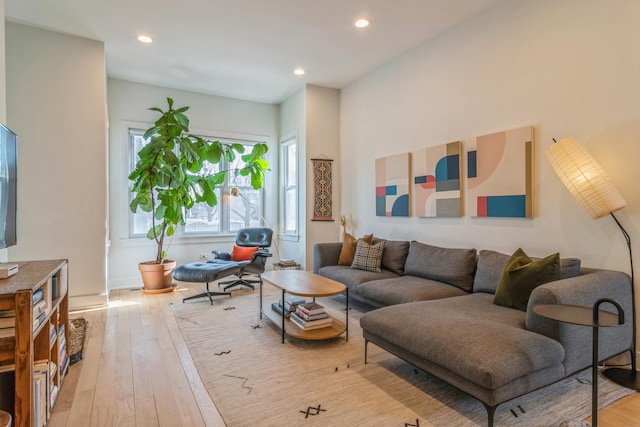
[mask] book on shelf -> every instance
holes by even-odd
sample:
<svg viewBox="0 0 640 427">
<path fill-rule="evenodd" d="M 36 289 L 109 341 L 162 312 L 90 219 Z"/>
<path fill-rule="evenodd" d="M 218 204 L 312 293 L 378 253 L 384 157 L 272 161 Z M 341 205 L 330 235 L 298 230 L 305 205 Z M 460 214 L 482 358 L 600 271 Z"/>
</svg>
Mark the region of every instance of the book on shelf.
<svg viewBox="0 0 640 427">
<path fill-rule="evenodd" d="M 332 319 L 333 318 L 329 317 L 322 319 L 311 321 L 306 321 L 302 319 L 294 312 L 292 312 L 290 318 L 291 322 L 295 325 L 301 329 L 306 331 L 311 330 L 324 328 L 332 326 Z"/>
<path fill-rule="evenodd" d="M 311 315 L 320 314 L 325 312 L 324 306 L 321 305 L 315 302 L 309 302 L 298 305 L 297 309 L 307 315 Z"/>
<path fill-rule="evenodd" d="M 46 319 L 47 312 L 46 314 L 46 312 L 42 312 L 35 317 L 33 321 L 33 329 L 36 330 Z"/>
<path fill-rule="evenodd" d="M 40 388 L 39 393 L 35 397 L 40 406 L 41 417 L 44 425 L 49 418 L 50 414 L 49 396 L 50 384 L 50 370 L 49 361 L 45 359 L 46 360 L 39 360 L 34 362 L 34 373 L 33 371 L 34 381 L 40 381 Z M 40 425 L 39 423 L 34 425 Z"/>
<path fill-rule="evenodd" d="M 45 299 L 44 298 L 44 290 L 42 289 L 38 289 L 32 293 L 32 304 L 34 305 L 41 300 Z"/>
<path fill-rule="evenodd" d="M 307 321 L 311 321 L 323 319 L 329 317 L 328 313 L 324 312 L 312 315 L 309 315 L 300 310 L 296 310 L 296 314 L 303 320 Z"/>
<path fill-rule="evenodd" d="M 15 327 L 15 317 L 0 317 L 0 328 L 8 328 Z"/>
<path fill-rule="evenodd" d="M 11 337 L 15 336 L 15 327 L 10 327 L 6 328 L 1 328 L 0 331 L 0 339 L 3 338 Z"/>
<path fill-rule="evenodd" d="M 42 402 L 42 380 L 39 378 L 34 378 L 33 383 L 33 397 L 32 401 L 33 407 L 33 426 L 40 427 L 44 425 L 43 417 L 42 415 L 43 409 L 41 404 Z"/>
<path fill-rule="evenodd" d="M 34 315 L 42 313 L 47 311 L 47 304 L 46 300 L 42 299 L 33 305 L 33 311 Z"/>
<path fill-rule="evenodd" d="M 5 365 L 0 365 L 0 373 L 15 371 L 15 364 L 7 364 Z"/>
<path fill-rule="evenodd" d="M 15 310 L 11 309 L 12 310 L 0 310 L 0 328 L 7 328 L 14 327 L 15 325 Z"/>
<path fill-rule="evenodd" d="M 296 266 L 297 264 L 297 262 L 293 259 L 280 259 L 278 263 L 276 263 L 280 266 Z"/>
<path fill-rule="evenodd" d="M 55 327 L 53 323 L 50 323 L 50 345 L 53 345 L 55 341 L 57 336 Z"/>
<path fill-rule="evenodd" d="M 57 399 L 58 393 L 59 391 L 59 387 L 55 385 L 53 385 L 50 395 L 50 406 L 52 407 L 54 406 Z"/>
<path fill-rule="evenodd" d="M 283 313 L 283 308 L 279 301 L 271 303 L 272 309 L 282 316 Z M 284 312 L 285 319 L 290 317 L 290 311 L 285 309 Z"/>
<path fill-rule="evenodd" d="M 298 305 L 306 302 L 304 298 L 295 295 L 287 294 L 286 294 L 284 298 L 284 307 L 289 311 L 295 311 L 295 310 Z"/>
</svg>

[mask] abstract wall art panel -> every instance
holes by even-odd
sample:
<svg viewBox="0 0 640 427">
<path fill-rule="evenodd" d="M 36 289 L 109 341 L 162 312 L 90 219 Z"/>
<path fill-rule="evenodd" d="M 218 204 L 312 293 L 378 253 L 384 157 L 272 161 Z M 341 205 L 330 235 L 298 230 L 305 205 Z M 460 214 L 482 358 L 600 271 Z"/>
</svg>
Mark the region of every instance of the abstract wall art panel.
<svg viewBox="0 0 640 427">
<path fill-rule="evenodd" d="M 419 217 L 459 217 L 463 215 L 461 176 L 462 144 L 460 141 L 422 149 L 412 153 L 414 214 Z"/>
<path fill-rule="evenodd" d="M 470 217 L 512 217 L 533 218 L 534 188 L 534 129 L 531 125 L 520 128 L 477 137 L 464 142 L 467 153 L 467 184 L 466 189 L 467 207 Z"/>
<path fill-rule="evenodd" d="M 380 158 L 375 160 L 375 172 L 376 216 L 392 216 L 407 217 L 411 215 L 410 192 L 410 153 L 396 155 Z"/>
</svg>

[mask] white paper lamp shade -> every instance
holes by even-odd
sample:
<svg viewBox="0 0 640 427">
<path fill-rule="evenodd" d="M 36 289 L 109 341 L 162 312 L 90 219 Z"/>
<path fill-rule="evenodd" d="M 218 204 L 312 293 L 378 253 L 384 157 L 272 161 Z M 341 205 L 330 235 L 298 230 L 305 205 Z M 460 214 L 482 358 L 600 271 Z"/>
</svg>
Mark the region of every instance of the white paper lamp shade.
<svg viewBox="0 0 640 427">
<path fill-rule="evenodd" d="M 602 217 L 626 206 L 626 201 L 615 187 L 612 182 L 600 166 L 586 150 L 574 138 L 564 138 L 550 146 L 545 153 L 547 158 L 557 174 L 573 196 L 592 218 L 596 219 Z"/>
</svg>

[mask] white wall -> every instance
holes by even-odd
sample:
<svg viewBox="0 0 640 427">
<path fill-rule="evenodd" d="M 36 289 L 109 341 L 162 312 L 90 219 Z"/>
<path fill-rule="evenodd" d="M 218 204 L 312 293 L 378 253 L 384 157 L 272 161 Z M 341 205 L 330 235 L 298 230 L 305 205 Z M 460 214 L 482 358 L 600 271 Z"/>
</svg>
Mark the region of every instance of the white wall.
<svg viewBox="0 0 640 427">
<path fill-rule="evenodd" d="M 340 90 L 333 89 L 312 85 L 306 85 L 306 155 L 300 159 L 305 159 L 306 169 L 306 186 L 300 188 L 306 188 L 306 266 L 310 271 L 313 267 L 313 247 L 316 243 L 337 241 L 340 237 L 340 216 L 341 212 L 340 197 L 340 126 Z M 314 179 L 312 163 L 312 158 L 328 158 L 334 160 L 332 169 L 333 181 L 332 214 L 335 221 L 311 221 L 314 210 Z"/>
<path fill-rule="evenodd" d="M 304 266 L 306 249 L 306 234 L 305 230 L 306 222 L 306 194 L 302 189 L 306 188 L 306 174 L 305 170 L 306 148 L 306 103 L 307 91 L 304 87 L 297 91 L 284 101 L 280 106 L 280 142 L 295 136 L 297 141 L 298 163 L 298 186 L 299 190 L 298 207 L 298 236 L 284 236 L 279 240 L 280 258 L 285 259 L 294 259 Z"/>
<path fill-rule="evenodd" d="M 640 157 L 640 25 L 640 2 L 629 0 L 524 0 L 505 2 L 373 72 L 341 91 L 342 203 L 344 212 L 351 212 L 359 223 L 358 234 L 373 232 L 381 237 L 418 240 L 442 246 L 487 248 L 510 253 L 519 247 L 534 255 L 545 255 L 558 250 L 562 256 L 580 257 L 586 266 L 607 268 L 629 272 L 629 258 L 624 240 L 611 217 L 594 221 L 580 208 L 556 176 L 543 154 L 554 138 L 575 136 L 604 167 L 629 204 L 617 215 L 634 239 L 634 252 L 640 254 L 640 194 L 637 190 L 640 174 L 637 164 Z M 534 219 L 485 219 L 464 217 L 459 219 L 384 218 L 375 216 L 374 191 L 374 158 L 517 127 L 534 124 L 537 132 L 536 166 L 537 214 Z"/>
<path fill-rule="evenodd" d="M 339 169 L 340 137 L 339 132 L 340 90 L 333 89 L 307 84 L 282 103 L 280 120 L 281 142 L 295 135 L 298 142 L 298 157 L 299 201 L 298 206 L 299 236 L 295 239 L 290 236 L 284 236 L 280 242 L 281 258 L 293 258 L 301 264 L 303 269 L 309 270 L 313 269 L 313 247 L 316 243 L 336 241 L 339 237 L 340 197 L 340 173 Z M 333 216 L 336 221 L 311 221 L 314 209 L 314 179 L 311 158 L 324 158 L 333 159 Z"/>
<path fill-rule="evenodd" d="M 137 263 L 153 258 L 155 253 L 155 243 L 146 239 L 129 239 L 128 216 L 129 209 L 128 170 L 129 165 L 128 148 L 128 128 L 133 127 L 146 129 L 158 118 L 157 113 L 147 110 L 155 106 L 165 109 L 167 96 L 173 98 L 175 106 L 189 106 L 190 130 L 194 132 L 224 136 L 245 137 L 267 142 L 269 146 L 268 159 L 271 171 L 266 173 L 265 188 L 277 189 L 278 133 L 279 113 L 276 105 L 245 101 L 117 80 L 108 79 L 109 129 L 110 234 L 109 267 L 109 289 L 140 287 L 142 283 L 137 268 Z M 213 250 L 230 250 L 235 240 L 235 235 L 211 238 L 191 238 L 186 241 L 175 238 L 168 252 L 168 256 L 179 264 L 198 260 L 200 253 L 209 253 Z M 270 224 L 277 224 L 277 197 L 266 194 L 264 216 Z"/>
<path fill-rule="evenodd" d="M 69 289 L 72 306 L 106 303 L 106 247 L 106 89 L 104 47 L 102 42 L 51 32 L 13 23 L 6 23 L 6 44 L 7 122 L 18 137 L 18 245 L 9 249 L 9 260 L 56 259 L 66 257 L 69 261 Z"/>
</svg>

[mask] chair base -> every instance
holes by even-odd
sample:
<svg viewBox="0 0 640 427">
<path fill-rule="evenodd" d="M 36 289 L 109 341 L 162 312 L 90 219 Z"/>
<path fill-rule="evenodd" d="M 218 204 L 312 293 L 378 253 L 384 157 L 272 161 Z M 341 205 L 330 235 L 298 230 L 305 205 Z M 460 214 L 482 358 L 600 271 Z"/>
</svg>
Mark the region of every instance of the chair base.
<svg viewBox="0 0 640 427">
<path fill-rule="evenodd" d="M 255 290 L 254 286 L 248 282 L 244 280 L 238 279 L 238 280 L 219 283 L 218 286 L 224 285 L 223 290 L 225 291 L 230 288 L 237 286 L 244 286 L 249 288 L 253 290 Z"/>
<path fill-rule="evenodd" d="M 255 286 L 252 284 L 257 283 L 262 284 L 262 280 L 252 280 L 244 279 L 242 275 L 235 280 L 223 282 L 218 283 L 218 286 L 224 285 L 223 290 L 225 291 L 230 288 L 237 286 L 244 286 L 249 288 L 255 291 Z"/>
<path fill-rule="evenodd" d="M 183 299 L 183 303 L 188 300 L 205 297 L 205 296 L 209 298 L 211 306 L 212 304 L 213 306 L 213 297 L 216 296 L 221 296 L 226 295 L 231 296 L 231 293 L 227 292 L 213 292 L 209 290 L 209 283 L 206 283 L 206 291 L 203 293 L 188 297 L 187 297 Z"/>
</svg>

